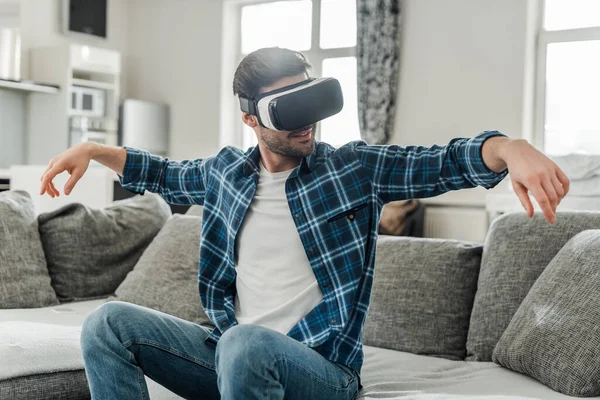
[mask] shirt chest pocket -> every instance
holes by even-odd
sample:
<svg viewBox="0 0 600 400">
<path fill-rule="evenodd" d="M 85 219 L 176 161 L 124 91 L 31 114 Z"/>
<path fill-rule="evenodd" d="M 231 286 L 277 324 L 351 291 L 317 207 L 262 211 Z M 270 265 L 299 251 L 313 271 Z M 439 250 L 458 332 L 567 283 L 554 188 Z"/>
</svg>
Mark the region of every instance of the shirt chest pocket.
<svg viewBox="0 0 600 400">
<path fill-rule="evenodd" d="M 343 218 L 347 218 L 349 222 L 355 221 L 357 214 L 362 211 L 365 210 L 363 213 L 364 214 L 368 205 L 367 201 L 364 202 L 333 215 L 327 218 L 327 223 L 331 223 L 339 220 Z M 359 214 L 360 217 L 362 214 Z"/>
<path fill-rule="evenodd" d="M 371 202 L 367 199 L 363 198 L 348 204 L 337 207 L 326 214 L 323 230 L 328 232 L 327 238 L 331 239 L 335 247 L 343 246 L 347 249 L 352 242 L 356 250 L 364 246 L 369 233 L 371 222 Z"/>
</svg>

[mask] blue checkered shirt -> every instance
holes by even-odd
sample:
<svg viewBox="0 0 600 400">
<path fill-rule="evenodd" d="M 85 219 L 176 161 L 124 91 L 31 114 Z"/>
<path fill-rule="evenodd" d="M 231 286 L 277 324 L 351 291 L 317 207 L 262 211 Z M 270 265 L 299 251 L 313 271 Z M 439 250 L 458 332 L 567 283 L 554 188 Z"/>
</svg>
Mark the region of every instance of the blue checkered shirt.
<svg viewBox="0 0 600 400">
<path fill-rule="evenodd" d="M 507 172 L 496 174 L 486 167 L 482 158 L 482 145 L 487 138 L 502 135 L 496 131 L 487 131 L 473 138 L 452 140 L 448 145 L 428 147 L 374 146 L 356 140 L 337 149 L 323 142 L 315 142 L 313 152 L 289 175 L 285 186 L 288 203 L 302 243 L 323 295 L 323 300 L 286 334 L 312 348 L 329 360 L 351 367 L 359 374 L 363 361 L 362 330 L 370 303 L 379 220 L 383 205 L 391 201 L 431 197 L 448 191 L 479 186 L 491 188 L 501 181 Z M 225 147 L 215 156 L 202 159 L 175 161 L 153 155 L 145 151 L 127 147 L 127 158 L 121 182 L 124 188 L 137 193 L 147 191 L 159 193 L 168 203 L 184 205 L 204 205 L 199 272 L 199 294 L 205 312 L 215 326 L 206 341 L 216 343 L 223 332 L 237 324 L 234 311 L 235 282 L 234 253 L 236 236 L 255 193 L 259 176 L 259 151 L 257 146 L 245 152 L 233 147 Z M 277 243 L 264 243 L 276 252 Z"/>
</svg>

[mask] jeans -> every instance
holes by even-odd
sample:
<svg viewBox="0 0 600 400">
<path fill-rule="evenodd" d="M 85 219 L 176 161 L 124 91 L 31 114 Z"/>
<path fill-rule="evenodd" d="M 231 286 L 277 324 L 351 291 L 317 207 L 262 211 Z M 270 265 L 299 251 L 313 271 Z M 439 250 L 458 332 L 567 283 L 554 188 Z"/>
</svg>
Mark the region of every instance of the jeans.
<svg viewBox="0 0 600 400">
<path fill-rule="evenodd" d="M 358 377 L 350 368 L 330 361 L 305 345 L 276 331 L 256 325 L 236 325 L 225 331 L 216 346 L 204 342 L 209 333 L 208 328 L 147 308 L 119 301 L 112 301 L 102 305 L 85 320 L 82 330 L 81 341 L 86 374 L 93 400 L 136 399 L 150 399 L 144 374 L 181 397 L 188 399 L 313 399 L 317 400 L 354 399 L 358 391 Z"/>
</svg>

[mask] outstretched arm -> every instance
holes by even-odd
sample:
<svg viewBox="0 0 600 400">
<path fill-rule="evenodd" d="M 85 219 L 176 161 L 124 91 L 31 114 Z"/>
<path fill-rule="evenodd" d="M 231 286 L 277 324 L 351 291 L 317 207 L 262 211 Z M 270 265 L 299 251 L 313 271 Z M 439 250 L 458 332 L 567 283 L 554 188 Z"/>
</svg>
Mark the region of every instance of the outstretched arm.
<svg viewBox="0 0 600 400">
<path fill-rule="evenodd" d="M 371 178 L 380 196 L 385 203 L 396 200 L 432 197 L 449 191 L 481 186 L 489 189 L 498 184 L 510 170 L 517 193 L 529 215 L 533 215 L 533 208 L 526 194 L 527 189 L 533 193 L 543 210 L 546 217 L 550 222 L 554 222 L 556 206 L 568 191 L 568 180 L 555 164 L 525 141 L 510 139 L 496 131 L 486 131 L 472 138 L 455 139 L 445 146 L 435 145 L 431 147 L 411 146 L 404 147 L 395 145 L 383 146 L 369 146 L 363 143 L 357 144 L 354 149 L 355 154 Z M 553 193 L 548 183 L 552 183 Z"/>
<path fill-rule="evenodd" d="M 123 148 L 88 142 L 73 147 L 56 157 L 50 160 L 48 167 L 40 179 L 41 183 L 40 194 L 48 193 L 52 198 L 60 195 L 52 181 L 56 175 L 66 171 L 71 175 L 64 188 L 64 193 L 68 195 L 86 171 L 91 160 L 95 160 L 116 172 L 123 187 L 133 192 L 143 194 L 145 190 L 160 194 L 168 203 L 185 205 L 190 204 L 203 204 L 205 195 L 205 182 L 208 166 L 211 158 L 179 161 L 172 161 L 167 158 L 153 155 L 146 151 L 127 147 Z"/>
<path fill-rule="evenodd" d="M 123 172 L 119 178 L 120 182 L 124 188 L 137 193 L 142 193 L 146 190 L 159 194 L 170 204 L 188 205 L 192 204 L 203 205 L 205 196 L 205 180 L 207 173 L 207 164 L 212 158 L 177 161 L 155 155 L 143 150 L 126 147 L 127 155 Z"/>
</svg>

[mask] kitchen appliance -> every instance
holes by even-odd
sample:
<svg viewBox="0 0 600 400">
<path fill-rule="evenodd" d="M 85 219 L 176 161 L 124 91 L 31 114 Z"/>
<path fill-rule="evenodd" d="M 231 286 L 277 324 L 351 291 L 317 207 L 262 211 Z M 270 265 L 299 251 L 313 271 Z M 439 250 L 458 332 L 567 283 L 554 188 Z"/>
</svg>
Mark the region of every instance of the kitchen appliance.
<svg viewBox="0 0 600 400">
<path fill-rule="evenodd" d="M 125 99 L 120 107 L 119 124 L 119 131 L 120 145 L 146 149 L 154 154 L 163 155 L 167 155 L 168 151 L 169 129 L 169 106 L 164 104 L 153 102 L 130 99 Z"/>
<path fill-rule="evenodd" d="M 116 120 L 107 118 L 100 118 L 80 116 L 74 116 L 70 118 L 69 147 L 71 147 L 84 142 L 94 142 L 114 146 L 118 146 L 118 135 L 117 131 L 118 125 Z"/>
<path fill-rule="evenodd" d="M 70 114 L 72 115 L 92 117 L 104 117 L 106 113 L 106 91 L 100 89 L 82 86 L 72 86 L 70 89 Z"/>
</svg>

